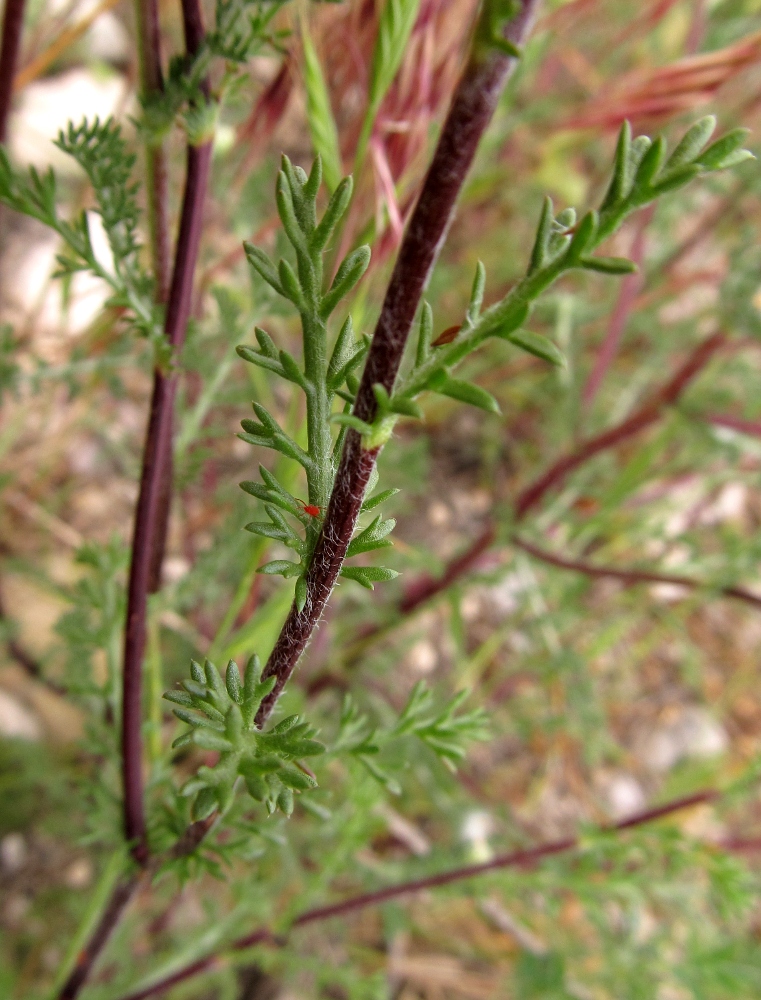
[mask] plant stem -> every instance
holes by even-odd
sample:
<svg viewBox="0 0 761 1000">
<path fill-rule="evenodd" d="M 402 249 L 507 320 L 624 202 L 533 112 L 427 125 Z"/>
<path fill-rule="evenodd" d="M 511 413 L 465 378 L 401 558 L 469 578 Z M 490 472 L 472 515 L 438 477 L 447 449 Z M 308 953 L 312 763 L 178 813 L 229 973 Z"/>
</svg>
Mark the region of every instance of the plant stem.
<svg viewBox="0 0 761 1000">
<path fill-rule="evenodd" d="M 455 89 L 450 108 L 419 197 L 401 246 L 371 344 L 353 413 L 361 419 L 371 423 L 377 410 L 373 386 L 380 383 L 391 394 L 421 296 L 453 218 L 456 201 L 476 152 L 480 140 L 491 119 L 504 86 L 517 61 L 495 48 L 483 48 L 478 26 L 467 65 Z M 269 715 L 317 625 L 339 573 L 356 524 L 365 493 L 380 448 L 364 449 L 359 433 L 349 429 L 322 528 L 306 578 L 307 598 L 302 612 L 293 605 L 265 669 L 264 677 L 276 676 L 276 686 L 261 707 L 256 720 L 260 726 Z M 521 0 L 518 14 L 508 25 L 504 35 L 515 45 L 523 45 L 539 0 Z"/>
<path fill-rule="evenodd" d="M 516 520 L 520 520 L 552 489 L 560 485 L 570 473 L 599 453 L 616 446 L 623 441 L 647 428 L 659 419 L 664 409 L 677 401 L 690 383 L 705 367 L 717 351 L 728 342 L 722 333 L 715 333 L 695 347 L 687 359 L 665 386 L 656 392 L 653 397 L 638 410 L 618 425 L 582 443 L 572 452 L 560 458 L 540 477 L 519 493 L 516 502 Z"/>
<path fill-rule="evenodd" d="M 364 893 L 339 902 L 308 910 L 295 917 L 291 925 L 293 929 L 337 917 L 341 917 L 388 901 L 510 867 L 529 867 L 546 858 L 570 851 L 579 846 L 579 837 L 568 837 L 495 857 L 491 860 L 392 885 L 374 892 Z M 613 833 L 646 825 L 684 809 L 718 800 L 721 794 L 715 789 L 706 789 L 638 813 L 602 830 Z M 165 978 L 120 998 L 120 1000 L 142 1000 L 159 995 L 171 987 L 219 964 L 221 955 L 215 953 L 194 961 Z M 229 944 L 227 951 L 243 951 L 263 942 L 282 943 L 267 927 L 261 927 Z"/>
<path fill-rule="evenodd" d="M 610 578 L 617 579 L 628 585 L 634 585 L 642 583 L 664 583 L 692 589 L 712 589 L 710 584 L 691 578 L 637 569 L 625 569 L 608 566 L 601 566 L 579 560 L 571 560 L 546 551 L 531 543 L 514 535 L 512 539 L 513 544 L 539 560 L 557 568 L 581 573 L 593 578 Z M 741 587 L 733 586 L 721 586 L 716 588 L 718 593 L 761 608 L 761 597 Z"/>
<path fill-rule="evenodd" d="M 6 0 L 2 28 L 2 40 L 0 44 L 0 143 L 7 143 L 7 127 L 13 95 L 13 84 L 18 60 L 25 8 L 25 0 Z"/>
<path fill-rule="evenodd" d="M 177 383 L 176 371 L 167 374 L 157 371 L 155 375 L 134 526 L 124 647 L 122 749 L 126 839 L 133 844 L 133 855 L 140 864 L 145 864 L 148 856 L 144 813 L 142 767 L 142 667 L 146 638 L 147 597 L 155 574 L 155 553 L 168 507 L 167 468 L 171 468 L 173 410 Z M 201 237 L 203 208 L 211 158 L 211 142 L 196 147 L 189 145 L 187 151 L 187 168 L 180 224 L 164 329 L 175 357 L 183 344 L 191 307 L 193 278 Z M 193 55 L 203 40 L 201 12 L 196 0 L 182 0 L 187 52 Z"/>
</svg>

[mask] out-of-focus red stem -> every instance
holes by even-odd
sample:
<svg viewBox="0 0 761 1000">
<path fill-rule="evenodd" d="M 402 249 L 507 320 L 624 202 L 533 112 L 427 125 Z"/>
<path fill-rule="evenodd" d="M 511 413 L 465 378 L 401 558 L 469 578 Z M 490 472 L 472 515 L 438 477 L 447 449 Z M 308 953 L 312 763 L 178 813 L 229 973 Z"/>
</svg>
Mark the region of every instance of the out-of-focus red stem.
<svg viewBox="0 0 761 1000">
<path fill-rule="evenodd" d="M 597 454 L 615 447 L 655 423 L 667 407 L 675 403 L 693 380 L 705 367 L 718 350 L 727 343 L 724 333 L 716 333 L 695 347 L 684 363 L 669 381 L 659 390 L 638 410 L 618 425 L 584 442 L 573 451 L 557 460 L 545 473 L 519 493 L 516 503 L 516 519 L 520 520 L 551 490 L 561 485 L 569 474 Z"/>
<path fill-rule="evenodd" d="M 124 651 L 122 718 L 122 756 L 126 839 L 133 843 L 133 853 L 139 864 L 145 864 L 148 856 L 144 813 L 142 763 L 142 667 L 146 636 L 147 599 L 155 569 L 155 551 L 162 527 L 166 497 L 167 466 L 171 461 L 173 413 L 177 374 L 156 372 L 143 457 L 141 481 L 135 516 L 131 555 Z M 200 146 L 188 146 L 186 178 L 180 225 L 165 322 L 165 334 L 175 356 L 182 345 L 190 313 L 194 272 L 200 244 L 203 211 L 211 156 L 211 142 Z M 201 11 L 197 0 L 182 0 L 187 52 L 196 52 L 203 38 Z"/>
<path fill-rule="evenodd" d="M 494 542 L 496 535 L 494 527 L 489 525 L 466 550 L 447 564 L 441 576 L 433 577 L 426 574 L 412 581 L 406 589 L 398 606 L 399 612 L 404 615 L 413 613 L 420 605 L 433 598 L 451 586 L 475 567 L 481 558 Z"/>
<path fill-rule="evenodd" d="M 755 421 L 751 421 L 725 414 L 707 414 L 701 419 L 710 424 L 736 430 L 754 437 L 761 437 L 761 422 Z"/>
<path fill-rule="evenodd" d="M 13 84 L 18 60 L 26 0 L 6 0 L 2 28 L 2 39 L 0 43 L 0 143 L 4 144 L 7 139 L 7 127 L 13 95 Z"/>
<path fill-rule="evenodd" d="M 692 590 L 699 589 L 710 589 L 710 585 L 692 578 L 637 569 L 628 569 L 596 565 L 585 561 L 568 559 L 549 552 L 524 539 L 514 535 L 512 539 L 513 544 L 541 561 L 558 568 L 583 574 L 593 578 L 608 578 L 617 579 L 628 585 L 647 583 L 663 583 L 684 587 Z M 722 586 L 717 588 L 719 593 L 761 608 L 761 597 L 741 587 L 733 586 Z"/>
</svg>

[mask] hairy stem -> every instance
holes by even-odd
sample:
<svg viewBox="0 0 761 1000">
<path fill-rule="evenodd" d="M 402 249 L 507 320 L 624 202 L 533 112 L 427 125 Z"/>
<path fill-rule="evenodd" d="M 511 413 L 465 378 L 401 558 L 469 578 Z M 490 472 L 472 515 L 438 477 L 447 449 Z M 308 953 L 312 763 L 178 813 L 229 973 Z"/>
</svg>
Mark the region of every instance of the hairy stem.
<svg viewBox="0 0 761 1000">
<path fill-rule="evenodd" d="M 454 213 L 456 201 L 474 157 L 481 138 L 490 121 L 503 88 L 517 60 L 493 48 L 484 48 L 479 41 L 481 32 L 477 29 L 469 60 L 458 83 L 433 158 L 399 252 L 372 341 L 354 409 L 356 417 L 371 423 L 377 411 L 373 385 L 379 384 L 392 393 L 408 337 L 425 286 L 445 238 Z M 256 720 L 259 725 L 268 717 L 312 634 L 338 577 L 380 448 L 364 449 L 360 435 L 349 429 L 322 528 L 306 578 L 308 600 L 300 613 L 294 603 L 266 666 L 264 676 L 278 678 L 274 690 L 263 703 Z M 519 12 L 506 28 L 505 37 L 517 45 L 523 45 L 539 0 L 521 0 Z"/>
<path fill-rule="evenodd" d="M 26 0 L 6 0 L 2 28 L 2 40 L 0 44 L 0 143 L 5 143 L 7 139 L 7 127 L 13 95 L 13 85 L 18 60 Z"/>
<path fill-rule="evenodd" d="M 143 865 L 148 857 L 143 800 L 142 755 L 142 667 L 146 638 L 147 599 L 155 569 L 155 553 L 167 507 L 167 470 L 171 465 L 173 411 L 177 380 L 176 372 L 164 373 L 156 371 L 134 524 L 124 648 L 122 750 L 125 809 L 125 836 L 133 845 L 134 858 Z M 193 278 L 200 243 L 203 208 L 207 186 L 211 154 L 211 142 L 200 146 L 188 146 L 186 179 L 178 238 L 165 322 L 165 333 L 175 355 L 182 346 L 191 309 Z M 197 0 L 182 0 L 187 50 L 192 55 L 203 40 L 203 25 Z"/>
<path fill-rule="evenodd" d="M 369 907 L 376 906 L 388 901 L 471 878 L 509 867 L 530 867 L 546 858 L 571 851 L 579 845 L 579 837 L 568 837 L 498 856 L 487 862 L 465 866 L 418 879 L 395 884 L 373 892 L 365 893 L 328 905 L 307 910 L 296 916 L 291 925 L 293 929 L 337 917 L 343 917 Z M 687 808 L 716 801 L 721 794 L 713 789 L 706 789 L 643 811 L 604 829 L 611 833 L 643 826 Z M 189 964 L 163 979 L 120 998 L 120 1000 L 143 1000 L 160 995 L 173 986 L 220 964 L 220 955 L 212 954 Z M 267 927 L 261 927 L 228 945 L 226 951 L 243 951 L 263 942 L 278 944 L 279 940 Z"/>
</svg>

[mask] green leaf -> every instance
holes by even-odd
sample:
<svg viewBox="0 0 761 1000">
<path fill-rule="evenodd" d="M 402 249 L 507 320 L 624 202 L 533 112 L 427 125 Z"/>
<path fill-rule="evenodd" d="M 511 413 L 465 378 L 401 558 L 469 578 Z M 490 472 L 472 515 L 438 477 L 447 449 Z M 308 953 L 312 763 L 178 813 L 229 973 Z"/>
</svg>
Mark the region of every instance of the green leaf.
<svg viewBox="0 0 761 1000">
<path fill-rule="evenodd" d="M 716 118 L 712 115 L 706 115 L 690 127 L 676 147 L 666 163 L 665 170 L 671 170 L 691 163 L 703 149 L 716 128 Z"/>
<path fill-rule="evenodd" d="M 581 257 L 579 261 L 580 266 L 587 270 L 591 270 L 610 275 L 622 275 L 635 273 L 638 271 L 638 267 L 634 262 L 622 257 Z"/>
<path fill-rule="evenodd" d="M 705 150 L 695 161 L 705 170 L 719 170 L 724 168 L 729 157 L 741 149 L 749 133 L 749 129 L 737 128 L 727 133 Z"/>
<path fill-rule="evenodd" d="M 193 820 L 197 822 L 208 818 L 217 808 L 217 797 L 213 788 L 204 788 L 198 794 L 193 804 L 191 813 Z"/>
<path fill-rule="evenodd" d="M 429 380 L 428 388 L 446 396 L 493 413 L 500 413 L 498 401 L 489 393 L 480 387 L 468 382 L 451 378 L 444 372 L 440 370 Z"/>
<path fill-rule="evenodd" d="M 233 744 L 219 734 L 207 728 L 199 728 L 194 730 L 192 737 L 194 743 L 203 749 L 222 752 L 230 752 L 235 749 Z"/>
<path fill-rule="evenodd" d="M 345 413 L 337 413 L 331 415 L 330 422 L 351 428 L 363 435 L 371 435 L 373 432 L 373 426 L 351 414 Z"/>
<path fill-rule="evenodd" d="M 419 332 L 416 351 L 416 366 L 422 366 L 430 354 L 430 346 L 433 328 L 433 315 L 431 307 L 427 301 L 423 300 L 419 323 Z"/>
<path fill-rule="evenodd" d="M 347 255 L 340 265 L 328 292 L 323 296 L 319 311 L 322 318 L 326 319 L 344 296 L 354 287 L 364 274 L 369 265 L 371 253 L 369 246 L 363 245 Z"/>
<path fill-rule="evenodd" d="M 477 263 L 476 271 L 471 289 L 471 293 L 468 308 L 466 314 L 466 319 L 467 325 L 471 327 L 475 325 L 479 317 L 483 302 L 485 290 L 486 276 L 486 272 L 484 264 L 479 260 Z"/>
<path fill-rule="evenodd" d="M 226 687 L 228 693 L 231 699 L 236 703 L 241 703 L 243 695 L 240 675 L 237 664 L 232 658 L 228 663 L 225 679 Z"/>
<path fill-rule="evenodd" d="M 262 353 L 268 357 L 274 359 L 278 357 L 278 351 L 274 342 L 268 333 L 256 325 L 255 330 L 255 335 L 260 346 Z"/>
<path fill-rule="evenodd" d="M 351 200 L 353 188 L 353 182 L 351 177 L 346 177 L 339 183 L 330 200 L 323 216 L 310 238 L 309 245 L 312 252 L 320 252 L 324 250 L 336 226 L 348 207 Z"/>
<path fill-rule="evenodd" d="M 666 141 L 662 136 L 658 136 L 645 153 L 637 171 L 635 182 L 635 191 L 638 195 L 645 196 L 649 192 L 654 180 L 660 171 L 666 155 Z"/>
<path fill-rule="evenodd" d="M 552 341 L 545 337 L 525 329 L 521 329 L 513 332 L 504 338 L 523 350 L 556 366 L 563 367 L 567 363 L 565 357 Z"/>
<path fill-rule="evenodd" d="M 388 400 L 388 408 L 390 412 L 420 420 L 424 415 L 422 410 L 418 404 L 411 398 L 403 396 L 395 395 Z"/>
<path fill-rule="evenodd" d="M 544 267 L 547 261 L 549 241 L 552 231 L 552 225 L 554 217 L 554 209 L 552 199 L 548 195 L 544 199 L 540 218 L 527 272 L 530 275 Z"/>
<path fill-rule="evenodd" d="M 366 512 L 371 510 L 380 505 L 401 491 L 398 489 L 388 489 L 364 501 L 362 505 L 361 511 Z"/>
<path fill-rule="evenodd" d="M 307 596 L 307 586 L 305 577 L 302 575 L 297 578 L 294 599 L 298 611 L 302 612 L 306 604 Z"/>
<path fill-rule="evenodd" d="M 240 345 L 236 347 L 236 353 L 245 361 L 256 365 L 267 370 L 272 371 L 281 376 L 286 377 L 281 364 L 274 360 L 268 356 L 258 352 L 249 346 L 245 345 Z"/>
<path fill-rule="evenodd" d="M 279 351 L 279 358 L 285 377 L 292 382 L 299 385 L 303 389 L 307 389 L 307 381 L 303 372 L 293 356 L 285 350 Z"/>
<path fill-rule="evenodd" d="M 303 311 L 306 307 L 300 284 L 297 277 L 290 264 L 284 259 L 280 259 L 278 267 L 278 273 L 280 281 L 280 290 L 284 297 L 290 299 L 299 311 Z"/>
<path fill-rule="evenodd" d="M 302 46 L 304 54 L 305 84 L 307 99 L 307 116 L 313 147 L 321 159 L 325 181 L 331 193 L 336 189 L 342 178 L 341 160 L 338 133 L 331 106 L 329 94 L 318 56 L 309 32 L 306 18 L 302 18 L 301 23 Z"/>
<path fill-rule="evenodd" d="M 244 481 L 238 484 L 242 490 L 258 499 L 265 501 L 271 501 L 271 492 L 268 488 L 257 482 L 253 481 Z"/>
<path fill-rule="evenodd" d="M 614 164 L 613 174 L 610 185 L 601 205 L 601 211 L 618 203 L 628 196 L 632 181 L 631 160 L 632 131 L 630 123 L 627 119 L 622 125 L 618 136 Z"/>
<path fill-rule="evenodd" d="M 590 211 L 585 214 L 578 224 L 568 249 L 568 255 L 569 263 L 578 261 L 592 242 L 599 224 L 598 214 L 594 211 Z"/>
<path fill-rule="evenodd" d="M 316 788 L 318 784 L 316 780 L 309 775 L 302 771 L 291 768 L 284 767 L 278 771 L 278 777 L 283 784 L 292 789 L 299 791 L 307 791 Z"/>
<path fill-rule="evenodd" d="M 352 355 L 352 349 L 355 344 L 352 318 L 349 314 L 341 327 L 332 352 L 327 371 L 327 381 L 329 385 L 341 385 L 337 381 L 336 376 Z"/>
<path fill-rule="evenodd" d="M 383 567 L 348 567 L 344 566 L 341 570 L 341 576 L 359 583 L 364 587 L 373 591 L 374 587 L 373 584 L 377 582 L 386 582 L 394 579 L 399 575 L 397 571 Z"/>
<path fill-rule="evenodd" d="M 291 578 L 301 573 L 301 565 L 287 560 L 273 560 L 260 567 L 256 572 L 266 575 L 281 575 L 287 578 Z"/>
<path fill-rule="evenodd" d="M 264 251 L 250 243 L 244 241 L 243 245 L 247 260 L 253 269 L 269 284 L 281 295 L 285 296 L 285 292 L 279 279 L 277 272 L 273 263 Z"/>
</svg>

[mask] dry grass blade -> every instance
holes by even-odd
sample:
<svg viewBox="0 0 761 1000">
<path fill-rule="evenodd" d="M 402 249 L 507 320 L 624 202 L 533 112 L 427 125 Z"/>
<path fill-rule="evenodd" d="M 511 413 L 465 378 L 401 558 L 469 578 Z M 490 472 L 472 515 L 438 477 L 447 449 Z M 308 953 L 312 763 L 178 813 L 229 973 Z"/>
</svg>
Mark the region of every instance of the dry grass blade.
<svg viewBox="0 0 761 1000">
<path fill-rule="evenodd" d="M 640 70 L 627 74 L 610 84 L 567 124 L 572 128 L 618 128 L 625 119 L 634 122 L 659 120 L 694 109 L 711 100 L 720 88 L 758 60 L 761 53 L 761 32 L 756 32 L 731 45 L 708 53 L 687 56 L 665 66 Z"/>
</svg>

